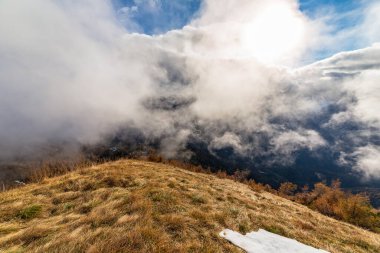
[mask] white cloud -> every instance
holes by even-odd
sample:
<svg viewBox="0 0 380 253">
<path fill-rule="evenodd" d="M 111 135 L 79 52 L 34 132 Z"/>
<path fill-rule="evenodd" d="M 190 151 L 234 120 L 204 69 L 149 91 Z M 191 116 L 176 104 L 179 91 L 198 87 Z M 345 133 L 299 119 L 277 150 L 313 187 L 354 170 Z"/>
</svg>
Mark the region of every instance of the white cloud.
<svg viewBox="0 0 380 253">
<path fill-rule="evenodd" d="M 365 12 L 363 24 L 360 27 L 360 31 L 359 31 L 367 42 L 369 44 L 373 43 L 378 42 L 380 41 L 380 15 L 379 17 L 380 9 L 380 3 L 377 1 L 373 1 L 370 5 L 365 8 Z"/>
<path fill-rule="evenodd" d="M 352 107 L 352 111 L 353 115 L 362 121 L 367 123 L 380 129 L 380 115 L 379 111 L 380 105 L 380 88 L 379 84 L 380 76 L 380 70 L 369 70 L 365 71 L 349 82 L 345 83 L 345 85 L 348 91 L 352 92 L 357 100 L 356 104 Z"/>
<path fill-rule="evenodd" d="M 240 137 L 235 134 L 230 132 L 226 132 L 223 136 L 217 137 L 212 140 L 209 146 L 212 149 L 219 149 L 226 148 L 230 147 L 234 149 L 234 151 L 240 154 L 244 155 L 246 151 L 246 149 L 242 144 Z"/>
<path fill-rule="evenodd" d="M 307 148 L 311 150 L 322 146 L 326 145 L 325 140 L 316 132 L 312 130 L 300 130 L 296 131 L 291 131 L 282 133 L 277 137 L 273 141 L 273 145 L 275 146 L 275 150 L 279 152 L 283 152 L 290 153 L 295 151 L 301 148 Z"/>
<path fill-rule="evenodd" d="M 280 162 L 285 163 L 290 163 L 290 164 L 294 162 L 294 152 L 295 152 L 301 149 L 309 149 L 310 151 L 317 150 L 327 144 L 325 140 L 315 131 L 311 130 L 299 129 L 296 131 L 290 131 L 280 132 L 278 136 L 277 136 L 272 139 L 273 151 L 276 155 Z"/>
<path fill-rule="evenodd" d="M 143 75 L 148 69 L 149 64 L 147 60 L 141 61 L 142 56 L 138 56 L 128 48 L 122 38 L 125 32 L 117 23 L 110 5 L 103 1 L 68 1 L 64 2 L 36 1 L 23 3 L 12 1 L 1 1 L 0 6 L 0 76 L 0 127 L 1 145 L 7 147 L 5 150 L 11 150 L 23 147 L 25 143 L 39 143 L 56 137 L 79 140 L 83 142 L 92 141 L 114 126 L 136 116 L 139 97 L 150 83 L 150 78 Z"/>
<path fill-rule="evenodd" d="M 363 173 L 366 179 L 380 178 L 380 147 L 378 146 L 369 145 L 367 146 L 361 147 L 356 150 L 352 155 L 356 160 L 356 164 L 354 167 L 359 171 Z"/>
<path fill-rule="evenodd" d="M 202 54 L 213 55 L 218 55 L 224 58 L 253 58 L 263 63 L 278 64 L 295 64 L 303 54 L 314 45 L 313 37 L 317 36 L 318 31 L 312 23 L 298 8 L 298 3 L 294 0 L 279 1 L 275 0 L 258 0 L 254 1 L 244 0 L 239 2 L 228 0 L 223 1 L 207 0 L 201 16 L 192 22 L 191 26 L 201 28 L 202 36 L 200 43 L 203 48 L 199 48 Z"/>
</svg>

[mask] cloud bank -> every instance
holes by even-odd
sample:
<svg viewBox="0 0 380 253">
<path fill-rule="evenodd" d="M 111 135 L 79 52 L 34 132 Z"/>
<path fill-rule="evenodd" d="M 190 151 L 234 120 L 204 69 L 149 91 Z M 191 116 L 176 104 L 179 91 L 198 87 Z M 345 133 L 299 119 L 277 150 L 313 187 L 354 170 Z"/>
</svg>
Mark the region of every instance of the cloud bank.
<svg viewBox="0 0 380 253">
<path fill-rule="evenodd" d="M 138 25 L 128 18 L 130 10 L 124 12 L 122 23 L 117 19 L 118 15 L 110 2 L 98 0 L 67 1 L 39 0 L 28 2 L 5 0 L 0 3 L 0 156 L 3 161 L 24 156 L 35 157 L 51 143 L 72 147 L 99 142 L 106 135 L 126 126 L 134 126 L 147 138 L 158 138 L 160 151 L 168 157 L 188 157 L 192 155 L 186 147 L 190 140 L 206 142 L 208 151 L 218 157 L 218 150 L 229 148 L 239 156 L 254 157 L 271 156 L 271 163 L 293 163 L 298 150 L 303 150 L 317 154 L 323 148 L 339 154 L 336 163 L 349 166 L 369 178 L 380 177 L 379 159 L 380 119 L 379 109 L 380 45 L 376 44 L 360 50 L 340 53 L 328 59 L 303 67 L 296 67 L 318 47 L 318 43 L 326 39 L 320 20 L 311 20 L 299 11 L 297 1 L 258 0 L 254 1 L 206 0 L 197 18 L 181 29 L 154 36 L 131 33 Z M 367 19 L 360 25 L 367 26 L 377 15 L 371 15 L 378 5 L 369 6 Z M 378 31 L 368 30 L 368 42 L 378 41 Z"/>
</svg>

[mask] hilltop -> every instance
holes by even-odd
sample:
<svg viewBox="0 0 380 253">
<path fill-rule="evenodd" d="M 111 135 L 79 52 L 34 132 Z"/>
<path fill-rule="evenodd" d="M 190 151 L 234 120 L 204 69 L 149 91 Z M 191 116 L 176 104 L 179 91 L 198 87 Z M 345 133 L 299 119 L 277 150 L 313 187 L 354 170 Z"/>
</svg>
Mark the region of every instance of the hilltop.
<svg viewBox="0 0 380 253">
<path fill-rule="evenodd" d="M 44 179 L 41 183 L 32 184 L 0 194 L 0 252 L 172 252 L 243 252 L 217 235 L 226 228 L 244 233 L 261 228 L 334 253 L 349 253 L 380 252 L 380 235 L 322 215 L 303 206 L 267 192 L 254 191 L 247 185 L 210 175 L 188 171 L 170 165 L 134 160 L 120 160 L 120 161 L 82 168 L 59 177 Z"/>
</svg>

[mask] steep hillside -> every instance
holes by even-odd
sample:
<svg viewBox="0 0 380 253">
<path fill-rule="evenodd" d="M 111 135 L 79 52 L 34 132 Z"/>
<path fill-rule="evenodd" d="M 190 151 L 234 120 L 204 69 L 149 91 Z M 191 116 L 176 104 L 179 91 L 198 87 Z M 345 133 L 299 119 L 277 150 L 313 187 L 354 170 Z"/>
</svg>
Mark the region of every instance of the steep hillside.
<svg viewBox="0 0 380 253">
<path fill-rule="evenodd" d="M 328 218 L 305 207 L 265 192 L 254 192 L 246 185 L 208 175 L 191 172 L 168 165 L 131 160 L 124 160 L 83 169 L 60 177 L 45 180 L 39 184 L 34 184 L 0 194 L 0 252 L 182 252 L 242 252 L 217 235 L 222 229 L 229 228 L 243 233 L 261 228 L 295 239 L 303 243 L 335 253 L 360 253 L 369 252 L 378 253 L 380 248 L 380 235 Z"/>
</svg>

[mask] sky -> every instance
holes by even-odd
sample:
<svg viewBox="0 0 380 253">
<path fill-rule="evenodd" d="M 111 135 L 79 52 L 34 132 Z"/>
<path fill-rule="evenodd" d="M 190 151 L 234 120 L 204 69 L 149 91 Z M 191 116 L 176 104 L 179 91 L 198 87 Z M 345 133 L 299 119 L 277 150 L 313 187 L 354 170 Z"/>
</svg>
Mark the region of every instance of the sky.
<svg viewBox="0 0 380 253">
<path fill-rule="evenodd" d="M 196 18 L 200 11 L 202 4 L 202 0 L 112 0 L 113 5 L 121 22 L 126 22 L 125 26 L 132 31 L 152 35 L 162 34 L 175 29 L 180 29 L 191 22 L 192 19 Z M 300 0 L 298 3 L 300 10 L 311 19 L 324 19 L 328 28 L 328 34 L 344 33 L 344 31 L 349 31 L 359 25 L 364 20 L 364 10 L 371 1 L 365 0 Z M 339 48 L 319 48 L 308 61 L 312 61 L 316 59 L 322 59 L 344 50 L 351 50 L 358 49 L 364 45 L 353 36 L 350 38 L 346 38 Z M 131 27 L 129 21 L 132 20 L 138 25 Z"/>
<path fill-rule="evenodd" d="M 165 1 L 153 0 L 106 1 L 102 0 L 39 0 L 29 1 L 1 0 L 0 8 L 0 161 L 19 161 L 21 157 L 37 158 L 52 153 L 52 146 L 60 146 L 56 153 L 63 154 L 65 149 L 70 153 L 84 145 L 98 143 L 121 128 L 132 127 L 139 130 L 147 139 L 159 139 L 159 152 L 170 158 L 188 158 L 192 155 L 186 147 L 190 140 L 202 142 L 211 154 L 218 155 L 218 151 L 229 147 L 237 155 L 264 160 L 269 157 L 268 164 L 293 164 L 298 151 L 306 150 L 316 157 L 322 152 L 331 154 L 336 164 L 361 174 L 364 179 L 380 179 L 380 105 L 380 92 L 378 82 L 380 75 L 380 2 L 375 0 L 351 1 L 244 0 Z"/>
<path fill-rule="evenodd" d="M 184 0 L 180 1 L 176 0 L 173 1 L 167 0 L 113 0 L 113 4 L 121 21 L 123 22 L 123 18 L 127 15 L 138 24 L 134 31 L 149 34 L 160 34 L 175 29 L 179 29 L 189 23 L 199 10 L 201 5 L 201 0 Z"/>
</svg>

